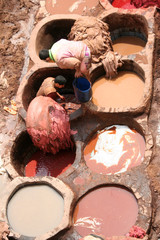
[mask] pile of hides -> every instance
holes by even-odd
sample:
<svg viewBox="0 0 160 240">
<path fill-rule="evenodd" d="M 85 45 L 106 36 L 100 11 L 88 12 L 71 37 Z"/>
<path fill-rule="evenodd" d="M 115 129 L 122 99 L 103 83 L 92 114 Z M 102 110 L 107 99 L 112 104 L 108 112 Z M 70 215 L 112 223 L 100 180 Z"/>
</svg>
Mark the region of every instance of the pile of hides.
<svg viewBox="0 0 160 240">
<path fill-rule="evenodd" d="M 109 77 L 114 77 L 117 73 L 117 68 L 122 65 L 121 56 L 117 54 L 119 53 L 114 53 L 112 46 L 112 43 L 108 26 L 106 23 L 95 17 L 89 16 L 83 16 L 78 19 L 77 19 L 72 27 L 68 37 L 69 40 L 79 41 L 83 41 L 89 48 L 91 52 L 92 58 L 92 63 L 97 63 L 102 62 L 103 65 L 106 72 L 106 76 Z"/>
<path fill-rule="evenodd" d="M 143 239 L 144 238 L 146 234 L 145 230 L 138 226 L 134 226 L 136 225 L 132 226 L 132 227 L 129 232 L 128 236 L 132 237 L 137 238 Z"/>
<path fill-rule="evenodd" d="M 71 140 L 71 131 L 70 127 L 69 118 L 66 112 L 63 107 L 59 105 L 59 104 L 49 97 L 39 96 L 40 97 L 35 97 L 31 102 L 28 108 L 27 113 L 26 122 L 27 130 L 35 146 L 44 151 L 45 152 L 49 152 L 55 154 L 60 150 L 69 148 L 73 146 L 73 144 Z"/>
<path fill-rule="evenodd" d="M 133 5 L 137 8 L 143 7 L 146 8 L 152 6 L 156 6 L 160 8 L 160 0 L 131 0 L 131 4 L 135 4 Z"/>
</svg>

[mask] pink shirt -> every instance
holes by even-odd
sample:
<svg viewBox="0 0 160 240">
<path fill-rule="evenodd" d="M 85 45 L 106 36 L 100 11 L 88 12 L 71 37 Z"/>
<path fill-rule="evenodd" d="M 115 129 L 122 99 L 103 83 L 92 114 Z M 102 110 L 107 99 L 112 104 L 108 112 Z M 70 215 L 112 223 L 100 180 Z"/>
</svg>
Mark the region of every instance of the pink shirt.
<svg viewBox="0 0 160 240">
<path fill-rule="evenodd" d="M 65 39 L 61 39 L 52 46 L 51 51 L 52 54 L 55 60 L 55 61 L 60 68 L 66 68 L 65 63 L 67 62 L 63 61 L 63 60 L 67 58 L 76 58 L 81 61 L 85 56 L 86 50 L 87 49 L 88 49 L 87 45 L 81 41 L 70 41 Z"/>
</svg>

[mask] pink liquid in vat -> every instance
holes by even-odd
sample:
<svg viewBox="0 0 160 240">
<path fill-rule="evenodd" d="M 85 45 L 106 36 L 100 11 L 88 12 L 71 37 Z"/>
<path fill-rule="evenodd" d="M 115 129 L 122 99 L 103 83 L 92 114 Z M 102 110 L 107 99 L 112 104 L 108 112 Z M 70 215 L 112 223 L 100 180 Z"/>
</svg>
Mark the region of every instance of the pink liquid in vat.
<svg viewBox="0 0 160 240">
<path fill-rule="evenodd" d="M 87 145 L 84 150 L 84 158 L 88 167 L 93 171 L 102 174 L 112 174 L 124 172 L 132 168 L 141 164 L 144 158 L 145 148 L 145 141 L 142 135 L 133 129 L 131 129 L 127 126 L 119 125 L 114 125 L 98 132 L 91 140 Z"/>
<path fill-rule="evenodd" d="M 119 187 L 110 186 L 106 187 L 102 187 L 92 191 L 86 195 L 80 200 L 75 209 L 73 219 L 74 217 L 74 226 L 77 232 L 83 237 L 89 234 L 100 234 L 106 237 L 117 236 L 121 236 L 127 234 L 132 226 L 135 224 L 137 218 L 138 212 L 138 206 L 137 201 L 133 194 L 126 190 Z"/>
</svg>

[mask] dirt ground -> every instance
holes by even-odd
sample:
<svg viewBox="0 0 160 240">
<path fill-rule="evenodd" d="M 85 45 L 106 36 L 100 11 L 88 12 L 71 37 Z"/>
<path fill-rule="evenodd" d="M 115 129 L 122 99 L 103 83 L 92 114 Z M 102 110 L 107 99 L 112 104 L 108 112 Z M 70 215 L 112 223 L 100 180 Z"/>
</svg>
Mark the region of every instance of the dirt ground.
<svg viewBox="0 0 160 240">
<path fill-rule="evenodd" d="M 15 98 L 15 97 L 19 84 L 23 77 L 27 72 L 29 61 L 27 46 L 29 38 L 35 23 L 35 16 L 37 11 L 39 7 L 39 0 L 0 0 L 0 100 L 0 109 L 1 109 L 0 113 L 3 118 L 7 117 L 8 113 L 2 109 L 5 106 L 10 106 L 10 100 Z M 160 45 L 159 41 L 160 35 L 160 13 L 157 13 L 156 41 L 155 50 L 154 80 L 154 89 L 152 105 L 149 118 L 149 126 L 153 136 L 154 143 L 153 152 L 153 156 L 150 164 L 148 168 L 148 172 L 150 176 L 151 180 L 151 186 L 153 194 L 153 216 L 151 229 L 150 234 L 150 239 L 153 240 L 160 238 L 160 161 L 159 157 L 160 145 L 160 130 L 159 126 L 160 116 L 160 112 L 159 108 L 160 102 L 160 71 L 159 73 L 160 61 L 159 59 L 160 55 Z"/>
<path fill-rule="evenodd" d="M 34 19 L 35 12 L 38 7 L 38 1 L 24 0 L 11 0 L 13 1 L 5 0 L 0 0 L 0 60 L 0 72 L 1 78 L 6 79 L 8 83 L 6 87 L 0 84 L 0 99 L 1 97 L 0 107 L 3 108 L 3 106 L 9 104 L 9 100 L 13 98 L 17 91 L 22 75 L 25 74 L 24 63 L 26 57 L 27 59 L 27 45 L 31 30 L 32 30 L 34 22 L 31 21 L 31 19 Z M 5 81 L 2 80 L 1 83 Z"/>
</svg>

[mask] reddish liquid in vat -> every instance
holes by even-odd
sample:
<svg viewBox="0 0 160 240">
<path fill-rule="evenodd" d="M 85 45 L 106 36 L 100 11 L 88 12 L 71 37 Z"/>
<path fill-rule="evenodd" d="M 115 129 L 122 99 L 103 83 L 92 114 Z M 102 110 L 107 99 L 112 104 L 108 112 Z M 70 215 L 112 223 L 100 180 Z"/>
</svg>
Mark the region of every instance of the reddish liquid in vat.
<svg viewBox="0 0 160 240">
<path fill-rule="evenodd" d="M 76 14 L 82 14 L 85 9 L 88 9 L 96 6 L 99 2 L 98 0 L 65 0 L 67 1 L 61 0 L 46 0 L 46 5 L 45 5 L 48 12 L 52 14 L 67 14 L 71 13 Z"/>
<path fill-rule="evenodd" d="M 124 235 L 128 233 L 130 229 L 135 223 L 137 218 L 138 212 L 138 207 L 137 202 L 133 194 L 128 191 L 121 188 L 115 187 L 103 187 L 93 191 L 86 195 L 80 200 L 75 209 L 73 219 L 74 217 L 74 226 L 77 232 L 83 237 L 91 233 L 99 235 L 101 234 L 106 237 L 117 236 Z"/>
<path fill-rule="evenodd" d="M 130 0 L 114 0 L 112 3 L 113 6 L 117 8 L 130 9 L 135 9 L 136 7 L 135 6 L 130 4 Z"/>
<path fill-rule="evenodd" d="M 46 153 L 46 154 L 39 150 L 33 154 L 25 168 L 25 176 L 29 177 L 40 176 L 49 176 L 56 177 L 64 172 L 73 164 L 75 157 L 75 152 L 71 150 L 62 150 L 58 153 L 55 155 L 48 153 Z"/>
<path fill-rule="evenodd" d="M 103 130 L 96 134 L 87 145 L 84 150 L 84 158 L 88 167 L 94 172 L 102 174 L 113 174 L 123 172 L 128 170 L 141 164 L 143 160 L 145 151 L 145 141 L 143 137 L 139 133 L 134 130 L 130 129 L 126 126 L 124 126 L 124 133 L 120 135 L 116 137 L 117 133 L 123 129 L 118 129 L 118 124 L 117 126 L 111 127 L 107 130 Z M 104 133 L 105 131 L 107 134 L 103 141 L 99 140 L 100 147 L 96 147 L 98 140 L 100 135 Z M 115 135 L 115 137 L 110 138 L 110 134 Z"/>
<path fill-rule="evenodd" d="M 141 103 L 144 91 L 144 83 L 142 79 L 136 74 L 132 72 L 126 71 L 120 71 L 116 77 L 110 80 L 105 78 L 104 76 L 96 80 L 92 87 L 92 100 L 95 105 L 102 107 L 110 107 L 114 108 L 129 107 L 138 107 Z"/>
</svg>

